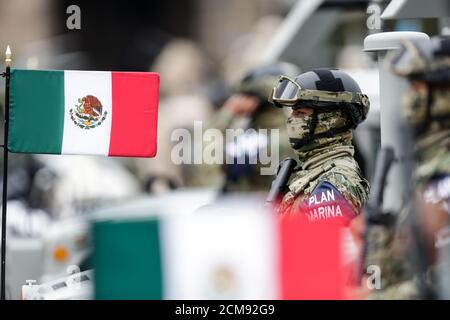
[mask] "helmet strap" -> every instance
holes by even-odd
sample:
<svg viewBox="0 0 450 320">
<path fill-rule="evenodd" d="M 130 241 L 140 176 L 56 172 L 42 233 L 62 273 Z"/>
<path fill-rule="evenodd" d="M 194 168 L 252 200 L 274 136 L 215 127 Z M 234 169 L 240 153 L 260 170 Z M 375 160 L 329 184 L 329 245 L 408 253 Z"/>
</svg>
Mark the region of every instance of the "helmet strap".
<svg viewBox="0 0 450 320">
<path fill-rule="evenodd" d="M 309 127 L 309 135 L 314 135 L 314 133 L 318 124 L 318 111 L 314 109 L 313 110 L 311 121 Z"/>
<path fill-rule="evenodd" d="M 360 123 L 364 120 L 364 116 L 363 113 L 355 104 L 351 103 L 343 103 L 342 102 L 343 106 L 342 110 L 344 110 L 350 122 L 351 126 L 351 128 L 355 129 L 359 123 Z"/>
</svg>

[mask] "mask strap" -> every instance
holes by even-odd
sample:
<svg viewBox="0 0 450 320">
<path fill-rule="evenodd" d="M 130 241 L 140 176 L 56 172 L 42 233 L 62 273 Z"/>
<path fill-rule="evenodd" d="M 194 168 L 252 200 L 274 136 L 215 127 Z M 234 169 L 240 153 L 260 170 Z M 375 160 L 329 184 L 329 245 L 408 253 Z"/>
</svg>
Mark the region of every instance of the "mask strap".
<svg viewBox="0 0 450 320">
<path fill-rule="evenodd" d="M 313 109 L 312 118 L 311 117 L 310 128 L 310 135 L 314 135 L 314 133 L 318 124 L 318 114 L 317 110 Z"/>
<path fill-rule="evenodd" d="M 300 140 L 304 140 L 303 144 L 304 143 L 308 143 L 311 142 L 314 138 L 314 133 L 318 124 L 318 114 L 317 110 L 314 109 L 312 114 L 311 116 L 311 120 L 309 124 L 309 132 L 307 136 Z"/>
</svg>

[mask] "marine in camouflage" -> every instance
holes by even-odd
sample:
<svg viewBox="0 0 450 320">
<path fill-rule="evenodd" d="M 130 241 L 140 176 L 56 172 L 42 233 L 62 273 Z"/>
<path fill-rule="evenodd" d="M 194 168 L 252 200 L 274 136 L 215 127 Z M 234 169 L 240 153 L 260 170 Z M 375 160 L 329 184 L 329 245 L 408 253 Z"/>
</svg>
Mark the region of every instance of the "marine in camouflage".
<svg viewBox="0 0 450 320">
<path fill-rule="evenodd" d="M 368 97 L 362 93 L 357 83 L 343 71 L 336 69 L 316 69 L 300 75 L 293 79 L 282 75 L 272 91 L 271 100 L 277 107 L 290 107 L 294 110 L 292 115 L 286 121 L 287 133 L 292 147 L 295 151 L 299 161 L 299 166 L 294 173 L 288 186 L 289 191 L 285 194 L 277 211 L 282 214 L 296 214 L 299 209 L 309 211 L 305 200 L 316 196 L 315 192 L 320 189 L 326 184 L 330 192 L 336 191 L 347 201 L 355 215 L 359 214 L 361 208 L 368 200 L 369 185 L 362 175 L 359 167 L 354 158 L 354 148 L 352 144 L 352 129 L 365 119 L 370 105 Z M 299 108 L 307 108 L 310 112 L 293 113 Z M 337 204 L 328 204 L 325 208 L 338 208 Z"/>
<path fill-rule="evenodd" d="M 377 248 L 370 248 L 367 259 L 369 263 L 378 264 L 382 269 L 383 288 L 379 291 L 373 291 L 367 299 L 416 299 L 421 298 L 423 294 L 419 289 L 420 285 L 413 273 L 413 261 L 409 260 L 405 250 L 411 246 L 411 240 L 405 239 L 403 235 L 413 233 L 405 222 L 411 213 L 408 206 L 415 206 L 419 214 L 418 219 L 432 219 L 436 216 L 435 207 L 430 203 L 425 202 L 431 186 L 450 176 L 450 81 L 434 83 L 440 79 L 444 79 L 450 71 L 450 61 L 449 56 L 437 56 L 431 52 L 431 46 L 427 48 L 410 42 L 405 41 L 401 49 L 387 60 L 393 72 L 401 76 L 408 77 L 412 85 L 410 90 L 405 94 L 402 104 L 402 113 L 404 117 L 414 130 L 415 134 L 415 143 L 414 147 L 416 164 L 413 176 L 414 188 L 417 194 L 403 209 L 395 228 L 391 230 L 385 229 L 381 231 L 384 235 L 383 245 Z M 431 280 L 424 284 L 430 288 L 435 287 Z M 422 220 L 418 226 L 423 229 L 426 220 Z M 449 201 L 443 198 L 437 202 Z M 430 265 L 429 273 L 434 268 Z M 418 237 L 415 233 L 410 237 Z M 435 243 L 431 237 L 431 244 Z M 376 239 L 369 240 L 376 243 Z"/>
<path fill-rule="evenodd" d="M 402 73 L 395 63 L 399 58 L 395 55 L 390 59 L 393 71 L 398 74 L 409 78 L 412 84 L 415 84 L 405 96 L 402 102 L 402 115 L 415 130 L 415 144 L 414 148 L 416 161 L 416 166 L 414 174 L 414 182 L 418 191 L 422 192 L 426 189 L 426 185 L 434 178 L 450 175 L 450 52 L 441 50 L 449 47 L 450 38 L 439 37 L 432 39 L 432 45 L 426 47 L 405 40 L 402 50 L 407 52 L 409 64 Z M 397 54 L 401 55 L 402 51 Z"/>
</svg>

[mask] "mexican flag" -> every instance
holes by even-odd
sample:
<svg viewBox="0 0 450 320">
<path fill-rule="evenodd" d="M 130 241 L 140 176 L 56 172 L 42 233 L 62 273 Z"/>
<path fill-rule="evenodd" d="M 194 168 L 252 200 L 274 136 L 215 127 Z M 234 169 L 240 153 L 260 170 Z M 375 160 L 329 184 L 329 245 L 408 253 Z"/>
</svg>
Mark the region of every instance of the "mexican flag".
<svg viewBox="0 0 450 320">
<path fill-rule="evenodd" d="M 227 209 L 210 207 L 193 214 L 179 214 L 148 218 L 143 217 L 144 208 L 140 209 L 140 219 L 131 219 L 130 214 L 137 209 L 135 205 L 128 208 L 117 209 L 113 215 L 117 217 L 122 212 L 123 219 L 102 219 L 95 222 L 93 226 L 94 256 L 96 299 L 202 299 L 344 299 L 343 289 L 346 276 L 342 268 L 341 247 L 341 230 L 322 226 L 305 226 L 299 219 L 278 217 L 271 213 L 264 212 L 264 208 L 253 208 L 253 213 L 246 208 Z"/>
<path fill-rule="evenodd" d="M 157 117 L 159 78 L 158 73 L 133 72 L 63 71 L 27 70 L 13 69 L 11 73 L 8 150 L 12 152 L 25 153 L 62 154 L 79 154 L 132 157 L 154 157 L 156 152 Z"/>
</svg>

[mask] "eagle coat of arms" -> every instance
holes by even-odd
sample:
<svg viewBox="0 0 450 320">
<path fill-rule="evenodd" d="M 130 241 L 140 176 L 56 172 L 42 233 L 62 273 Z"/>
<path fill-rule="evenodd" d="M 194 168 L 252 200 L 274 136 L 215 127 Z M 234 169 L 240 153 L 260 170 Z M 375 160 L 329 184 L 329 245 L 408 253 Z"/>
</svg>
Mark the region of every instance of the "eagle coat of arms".
<svg viewBox="0 0 450 320">
<path fill-rule="evenodd" d="M 92 129 L 101 125 L 106 118 L 107 114 L 107 111 L 103 109 L 101 102 L 94 95 L 88 95 L 82 98 L 79 98 L 77 104 L 75 105 L 75 109 L 70 109 L 69 111 L 71 118 L 75 125 L 83 129 Z"/>
</svg>

